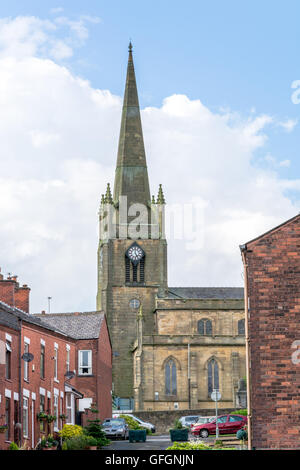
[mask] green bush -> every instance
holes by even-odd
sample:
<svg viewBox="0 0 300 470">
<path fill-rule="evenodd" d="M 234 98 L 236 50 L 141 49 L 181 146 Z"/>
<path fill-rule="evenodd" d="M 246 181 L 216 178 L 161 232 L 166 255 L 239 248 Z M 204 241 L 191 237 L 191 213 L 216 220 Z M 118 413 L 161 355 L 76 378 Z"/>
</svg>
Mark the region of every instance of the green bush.
<svg viewBox="0 0 300 470">
<path fill-rule="evenodd" d="M 239 409 L 241 410 L 236 410 L 233 412 L 229 414 L 236 414 L 244 416 L 247 416 L 248 412 L 247 409 Z"/>
<path fill-rule="evenodd" d="M 91 446 L 97 446 L 98 444 L 98 443 L 97 439 L 91 436 L 88 436 L 88 445 Z"/>
<path fill-rule="evenodd" d="M 134 430 L 138 430 L 143 429 L 140 425 L 135 419 L 130 416 L 126 415 L 120 415 L 120 418 L 123 418 L 126 422 L 129 428 L 129 429 Z"/>
<path fill-rule="evenodd" d="M 59 431 L 59 435 L 63 438 L 61 439 L 69 439 L 74 437 L 79 436 L 83 434 L 83 429 L 81 426 L 69 424 L 65 424 L 62 429 L 63 430 Z"/>
<path fill-rule="evenodd" d="M 66 450 L 84 450 L 88 448 L 90 444 L 89 443 L 89 436 L 83 435 L 79 435 L 69 439 L 64 440 L 63 449 Z"/>
<path fill-rule="evenodd" d="M 174 442 L 172 446 L 169 447 L 165 450 L 236 450 L 235 448 L 215 447 L 211 447 L 207 445 L 200 442 L 193 442 L 189 441 L 191 442 Z"/>
<path fill-rule="evenodd" d="M 174 423 L 174 429 L 183 429 L 183 425 L 182 425 L 181 421 L 178 420 L 180 419 L 176 419 Z"/>
<path fill-rule="evenodd" d="M 10 444 L 8 450 L 19 450 L 19 449 L 18 445 L 14 442 L 10 442 L 12 443 Z"/>
<path fill-rule="evenodd" d="M 212 450 L 210 449 L 212 448 L 207 445 L 201 443 L 187 442 L 174 442 L 172 446 L 169 447 L 165 450 Z"/>
<path fill-rule="evenodd" d="M 120 418 L 124 418 L 130 430 L 146 430 L 146 434 L 148 435 L 152 435 L 153 434 L 150 429 L 142 427 L 135 419 L 130 416 L 126 415 L 120 415 Z"/>
<path fill-rule="evenodd" d="M 85 435 L 95 438 L 97 442 L 97 447 L 100 448 L 104 446 L 109 444 L 110 442 L 106 437 L 106 435 L 102 428 L 101 422 L 98 418 L 94 420 L 88 420 L 88 423 L 86 427 L 85 425 L 84 431 Z"/>
</svg>

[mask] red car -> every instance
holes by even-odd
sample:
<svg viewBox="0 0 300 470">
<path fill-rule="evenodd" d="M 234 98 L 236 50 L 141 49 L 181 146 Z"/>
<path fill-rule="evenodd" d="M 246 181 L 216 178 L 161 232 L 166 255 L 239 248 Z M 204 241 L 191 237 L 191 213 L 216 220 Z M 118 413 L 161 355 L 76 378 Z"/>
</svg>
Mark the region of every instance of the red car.
<svg viewBox="0 0 300 470">
<path fill-rule="evenodd" d="M 218 422 L 219 434 L 235 434 L 239 430 L 244 427 L 247 423 L 247 416 L 238 415 L 234 414 L 227 415 L 220 415 L 218 418 Z M 203 438 L 207 437 L 211 434 L 216 434 L 216 419 L 212 420 L 214 421 L 208 423 L 196 425 L 192 428 L 191 433 L 195 436 L 199 436 Z"/>
</svg>

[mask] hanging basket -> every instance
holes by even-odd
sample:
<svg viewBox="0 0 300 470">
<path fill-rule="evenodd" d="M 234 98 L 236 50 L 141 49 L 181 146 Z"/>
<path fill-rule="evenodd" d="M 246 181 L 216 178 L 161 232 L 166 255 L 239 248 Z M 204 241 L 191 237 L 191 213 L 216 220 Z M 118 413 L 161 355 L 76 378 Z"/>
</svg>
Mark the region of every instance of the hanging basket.
<svg viewBox="0 0 300 470">
<path fill-rule="evenodd" d="M 5 433 L 8 427 L 7 425 L 2 426 L 4 425 L 0 426 L 0 433 Z"/>
</svg>

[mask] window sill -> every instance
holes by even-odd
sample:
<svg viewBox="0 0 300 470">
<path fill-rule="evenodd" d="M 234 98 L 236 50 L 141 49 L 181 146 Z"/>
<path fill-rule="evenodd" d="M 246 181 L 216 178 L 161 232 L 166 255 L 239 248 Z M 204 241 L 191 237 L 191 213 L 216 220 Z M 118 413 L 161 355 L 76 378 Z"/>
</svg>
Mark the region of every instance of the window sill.
<svg viewBox="0 0 300 470">
<path fill-rule="evenodd" d="M 94 377 L 94 374 L 82 374 L 78 373 L 77 377 Z"/>
</svg>

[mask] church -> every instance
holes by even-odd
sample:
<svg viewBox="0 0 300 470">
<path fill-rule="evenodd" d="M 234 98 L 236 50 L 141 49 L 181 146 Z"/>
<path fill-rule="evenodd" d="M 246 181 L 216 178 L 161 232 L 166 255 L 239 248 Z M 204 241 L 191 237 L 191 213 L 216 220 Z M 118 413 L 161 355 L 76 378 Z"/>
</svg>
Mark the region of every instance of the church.
<svg viewBox="0 0 300 470">
<path fill-rule="evenodd" d="M 245 406 L 244 380 L 246 373 L 244 303 L 243 287 L 168 287 L 167 244 L 165 233 L 165 197 L 161 184 L 157 190 L 157 197 L 151 197 L 131 42 L 130 42 L 126 82 L 121 121 L 121 125 L 113 191 L 109 183 L 102 197 L 99 213 L 98 281 L 97 310 L 105 312 L 112 344 L 113 364 L 113 394 L 116 406 L 120 409 L 146 411 L 175 410 L 197 410 L 214 408 L 215 404 L 210 397 L 213 390 L 218 389 L 222 395 L 218 407 L 225 409 Z"/>
</svg>

